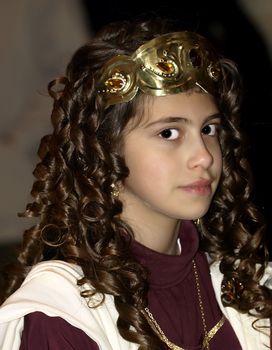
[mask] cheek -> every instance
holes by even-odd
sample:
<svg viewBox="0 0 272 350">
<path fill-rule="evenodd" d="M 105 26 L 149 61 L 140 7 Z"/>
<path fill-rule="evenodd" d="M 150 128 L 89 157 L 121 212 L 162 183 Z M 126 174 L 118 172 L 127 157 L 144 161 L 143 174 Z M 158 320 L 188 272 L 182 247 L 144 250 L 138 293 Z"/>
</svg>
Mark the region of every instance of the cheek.
<svg viewBox="0 0 272 350">
<path fill-rule="evenodd" d="M 221 175 L 222 167 L 223 163 L 222 152 L 220 145 L 218 144 L 215 151 L 214 156 L 214 160 L 217 168 Z"/>
<path fill-rule="evenodd" d="M 210 139 L 210 142 L 206 144 L 207 147 L 209 152 L 212 156 L 213 160 L 213 167 L 216 168 L 217 171 L 221 172 L 222 166 L 222 153 L 220 143 L 219 144 L 218 140 Z"/>
<path fill-rule="evenodd" d="M 150 189 L 155 186 L 163 186 L 169 177 L 169 173 L 171 174 L 173 170 L 171 164 L 167 158 L 153 154 L 148 154 L 145 152 L 141 152 L 143 153 L 137 155 L 137 157 L 130 158 L 126 161 L 130 172 L 126 183 L 137 185 L 147 189 Z"/>
<path fill-rule="evenodd" d="M 214 177 L 215 181 L 213 184 L 214 188 L 214 190 L 216 189 L 220 180 L 222 172 L 223 162 L 222 153 L 220 145 L 217 145 L 213 150 L 213 160 L 212 173 Z"/>
</svg>

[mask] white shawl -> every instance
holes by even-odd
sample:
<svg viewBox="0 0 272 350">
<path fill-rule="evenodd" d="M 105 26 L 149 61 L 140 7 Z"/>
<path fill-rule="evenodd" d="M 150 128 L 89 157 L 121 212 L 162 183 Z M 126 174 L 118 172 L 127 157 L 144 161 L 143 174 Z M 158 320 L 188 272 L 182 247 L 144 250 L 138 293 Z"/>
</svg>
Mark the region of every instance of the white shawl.
<svg viewBox="0 0 272 350">
<path fill-rule="evenodd" d="M 60 261 L 55 260 L 40 263 L 33 267 L 20 288 L 6 300 L 0 309 L 0 350 L 19 350 L 21 339 L 20 341 L 24 320 L 24 316 L 35 311 L 40 311 L 50 316 L 57 316 L 62 318 L 72 325 L 82 330 L 92 339 L 97 343 L 100 349 L 107 350 L 137 350 L 138 346 L 128 342 L 121 337 L 116 326 L 116 322 L 118 315 L 114 305 L 112 296 L 106 295 L 104 303 L 96 308 L 89 308 L 85 298 L 80 297 L 79 288 L 76 283 L 79 278 L 82 277 L 82 270 L 77 266 Z M 220 298 L 220 288 L 222 279 L 222 275 L 219 271 L 219 264 L 213 264 L 211 267 L 211 275 L 213 284 L 218 302 L 223 312 L 230 322 L 239 339 L 243 350 L 267 350 L 265 344 L 269 346 L 269 331 L 266 336 L 262 333 L 253 329 L 251 325 L 253 318 L 247 315 L 241 314 L 231 308 L 223 308 Z M 272 288 L 272 268 L 269 267 L 266 274 L 263 279 L 263 283 L 269 283 Z M 92 299 L 92 304 L 100 300 L 98 299 Z M 269 325 L 269 320 L 265 320 L 263 324 Z"/>
</svg>

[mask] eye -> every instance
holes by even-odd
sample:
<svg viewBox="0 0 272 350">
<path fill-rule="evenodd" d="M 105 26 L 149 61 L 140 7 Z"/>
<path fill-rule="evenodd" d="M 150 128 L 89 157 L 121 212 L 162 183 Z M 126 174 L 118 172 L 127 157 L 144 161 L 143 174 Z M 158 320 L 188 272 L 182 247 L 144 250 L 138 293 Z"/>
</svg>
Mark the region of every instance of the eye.
<svg viewBox="0 0 272 350">
<path fill-rule="evenodd" d="M 168 128 L 170 129 L 166 129 L 159 133 L 160 137 L 164 138 L 162 139 L 171 140 L 175 140 L 179 138 L 179 131 L 177 129 L 173 128 Z"/>
<path fill-rule="evenodd" d="M 209 124 L 205 126 L 201 129 L 202 134 L 207 135 L 214 136 L 218 134 L 218 130 L 219 126 L 218 124 Z"/>
</svg>

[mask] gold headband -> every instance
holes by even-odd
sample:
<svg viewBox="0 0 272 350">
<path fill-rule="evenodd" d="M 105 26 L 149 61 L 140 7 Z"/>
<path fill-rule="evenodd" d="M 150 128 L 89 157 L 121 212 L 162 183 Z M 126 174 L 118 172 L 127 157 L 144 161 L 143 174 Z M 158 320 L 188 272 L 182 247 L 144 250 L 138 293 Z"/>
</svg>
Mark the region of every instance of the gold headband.
<svg viewBox="0 0 272 350">
<path fill-rule="evenodd" d="M 217 88 L 216 84 L 219 80 L 221 75 L 221 71 L 219 63 L 219 57 L 216 52 L 206 39 L 196 33 L 184 31 L 165 34 L 149 41 L 138 48 L 132 56 L 120 55 L 115 56 L 106 63 L 98 80 L 97 87 L 98 92 L 102 97 L 107 107 L 118 103 L 127 102 L 133 99 L 139 89 L 146 94 L 156 96 L 162 96 L 186 91 L 196 86 L 212 94 L 216 93 Z"/>
</svg>

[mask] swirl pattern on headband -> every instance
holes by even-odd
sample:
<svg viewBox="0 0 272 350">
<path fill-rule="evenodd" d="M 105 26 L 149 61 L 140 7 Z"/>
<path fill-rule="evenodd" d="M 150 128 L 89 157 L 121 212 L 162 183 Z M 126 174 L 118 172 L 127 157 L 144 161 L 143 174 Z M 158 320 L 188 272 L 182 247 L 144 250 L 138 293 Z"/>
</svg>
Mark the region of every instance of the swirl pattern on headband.
<svg viewBox="0 0 272 350">
<path fill-rule="evenodd" d="M 217 86 L 221 76 L 221 71 L 219 61 L 219 56 L 209 42 L 203 37 L 196 33 L 186 31 L 165 34 L 149 41 L 138 48 L 132 56 L 120 55 L 115 56 L 108 61 L 103 68 L 97 83 L 97 90 L 105 102 L 106 107 L 118 103 L 127 102 L 133 99 L 139 89 L 146 94 L 154 96 L 162 96 L 186 91 L 196 86 L 209 93 L 216 94 Z"/>
</svg>

